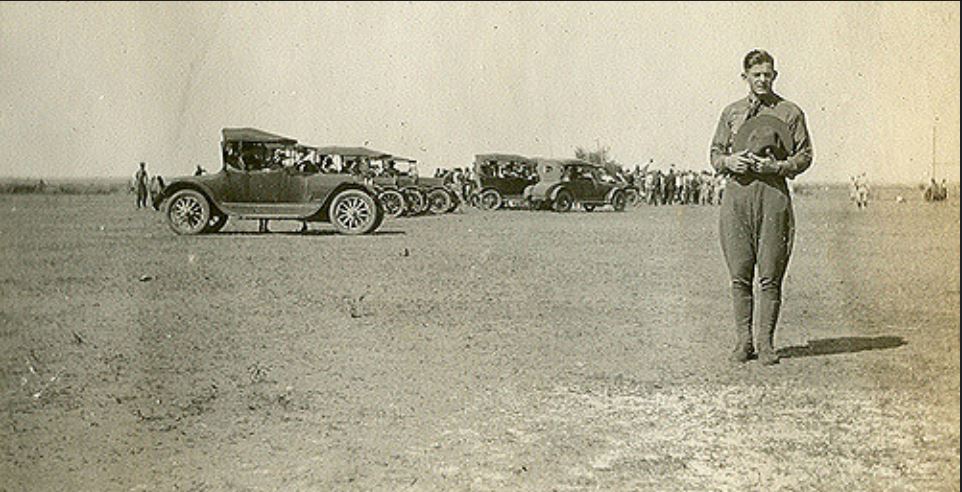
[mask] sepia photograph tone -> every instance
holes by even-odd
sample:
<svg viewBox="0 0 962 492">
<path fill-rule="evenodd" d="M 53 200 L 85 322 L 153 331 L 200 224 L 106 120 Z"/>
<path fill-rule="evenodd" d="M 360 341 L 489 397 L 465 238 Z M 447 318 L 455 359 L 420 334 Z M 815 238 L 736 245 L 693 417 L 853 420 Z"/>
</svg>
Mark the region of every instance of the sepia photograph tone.
<svg viewBox="0 0 962 492">
<path fill-rule="evenodd" d="M 880 491 L 958 491 L 960 487 L 960 97 L 960 8 L 958 2 L 323 2 L 1 2 L 0 12 L 0 491 Z"/>
</svg>

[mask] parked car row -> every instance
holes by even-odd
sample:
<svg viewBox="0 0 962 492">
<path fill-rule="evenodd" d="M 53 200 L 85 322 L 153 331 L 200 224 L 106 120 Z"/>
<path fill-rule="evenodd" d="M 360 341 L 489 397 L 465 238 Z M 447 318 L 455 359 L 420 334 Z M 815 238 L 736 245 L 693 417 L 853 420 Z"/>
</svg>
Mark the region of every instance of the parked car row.
<svg viewBox="0 0 962 492">
<path fill-rule="evenodd" d="M 352 235 L 369 233 L 377 229 L 385 218 L 426 213 L 448 213 L 461 203 L 456 192 L 445 187 L 440 179 L 419 177 L 417 173 L 416 161 L 361 147 L 314 147 L 300 144 L 294 139 L 251 128 L 227 128 L 222 130 L 222 169 L 214 174 L 173 178 L 154 194 L 154 207 L 165 212 L 169 225 L 176 233 L 188 235 L 220 231 L 229 219 L 294 220 L 331 223 L 339 233 Z"/>
<path fill-rule="evenodd" d="M 290 220 L 331 223 L 337 232 L 350 235 L 366 234 L 375 231 L 385 218 L 428 213 L 441 214 L 455 210 L 464 199 L 485 211 L 512 206 L 568 212 L 576 202 L 587 211 L 607 204 L 619 212 L 638 197 L 637 190 L 603 168 L 577 159 L 541 159 L 509 154 L 479 154 L 474 161 L 474 180 L 466 184 L 440 177 L 423 177 L 418 174 L 416 160 L 362 147 L 331 146 L 315 147 L 299 144 L 297 140 L 252 128 L 224 128 L 222 132 L 222 169 L 218 172 L 171 179 L 154 196 L 154 208 L 164 210 L 169 225 L 175 233 L 189 235 L 220 231 L 229 219 Z"/>
<path fill-rule="evenodd" d="M 455 191 L 445 186 L 441 179 L 424 177 L 418 175 L 417 164 L 415 160 L 361 147 L 330 146 L 314 149 L 314 153 L 324 157 L 322 172 L 349 174 L 356 176 L 373 187 L 377 193 L 387 216 L 394 217 L 417 215 L 426 213 L 437 214 L 449 213 L 459 205 L 460 201 Z"/>
</svg>

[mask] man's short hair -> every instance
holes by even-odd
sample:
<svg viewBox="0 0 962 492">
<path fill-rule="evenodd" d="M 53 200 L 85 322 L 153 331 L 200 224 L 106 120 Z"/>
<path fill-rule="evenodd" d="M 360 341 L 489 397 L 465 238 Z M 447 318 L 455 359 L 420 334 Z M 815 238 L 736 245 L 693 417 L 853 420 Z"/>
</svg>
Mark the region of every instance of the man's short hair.
<svg viewBox="0 0 962 492">
<path fill-rule="evenodd" d="M 747 72 L 751 67 L 759 64 L 768 63 L 774 67 L 774 58 L 766 50 L 756 49 L 751 51 L 744 57 L 743 64 L 743 69 Z"/>
</svg>

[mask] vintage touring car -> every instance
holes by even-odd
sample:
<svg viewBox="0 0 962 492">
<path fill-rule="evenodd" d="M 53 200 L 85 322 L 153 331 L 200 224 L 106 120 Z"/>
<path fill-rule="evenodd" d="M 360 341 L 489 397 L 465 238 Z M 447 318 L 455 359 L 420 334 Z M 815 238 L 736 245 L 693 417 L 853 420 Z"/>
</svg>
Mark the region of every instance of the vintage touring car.
<svg viewBox="0 0 962 492">
<path fill-rule="evenodd" d="M 156 203 L 163 203 L 168 223 L 175 233 L 189 235 L 220 231 L 229 218 L 272 220 L 292 219 L 307 222 L 330 222 L 339 233 L 351 235 L 370 233 L 380 226 L 384 217 L 383 209 L 375 190 L 350 174 L 326 173 L 324 169 L 323 155 L 316 148 L 299 145 L 296 140 L 252 128 L 225 128 L 222 132 L 222 169 L 215 174 L 173 178 L 167 182 Z"/>
</svg>

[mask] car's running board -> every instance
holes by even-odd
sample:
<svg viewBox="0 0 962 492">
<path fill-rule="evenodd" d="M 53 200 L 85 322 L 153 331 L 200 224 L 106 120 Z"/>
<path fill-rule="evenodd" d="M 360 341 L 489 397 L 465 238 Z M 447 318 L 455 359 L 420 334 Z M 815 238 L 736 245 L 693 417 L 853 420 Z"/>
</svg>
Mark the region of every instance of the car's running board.
<svg viewBox="0 0 962 492">
<path fill-rule="evenodd" d="M 313 215 L 319 210 L 319 204 L 287 204 L 283 203 L 279 204 L 251 203 L 221 203 L 222 210 L 230 216 L 241 219 L 296 219 L 305 218 Z"/>
</svg>

